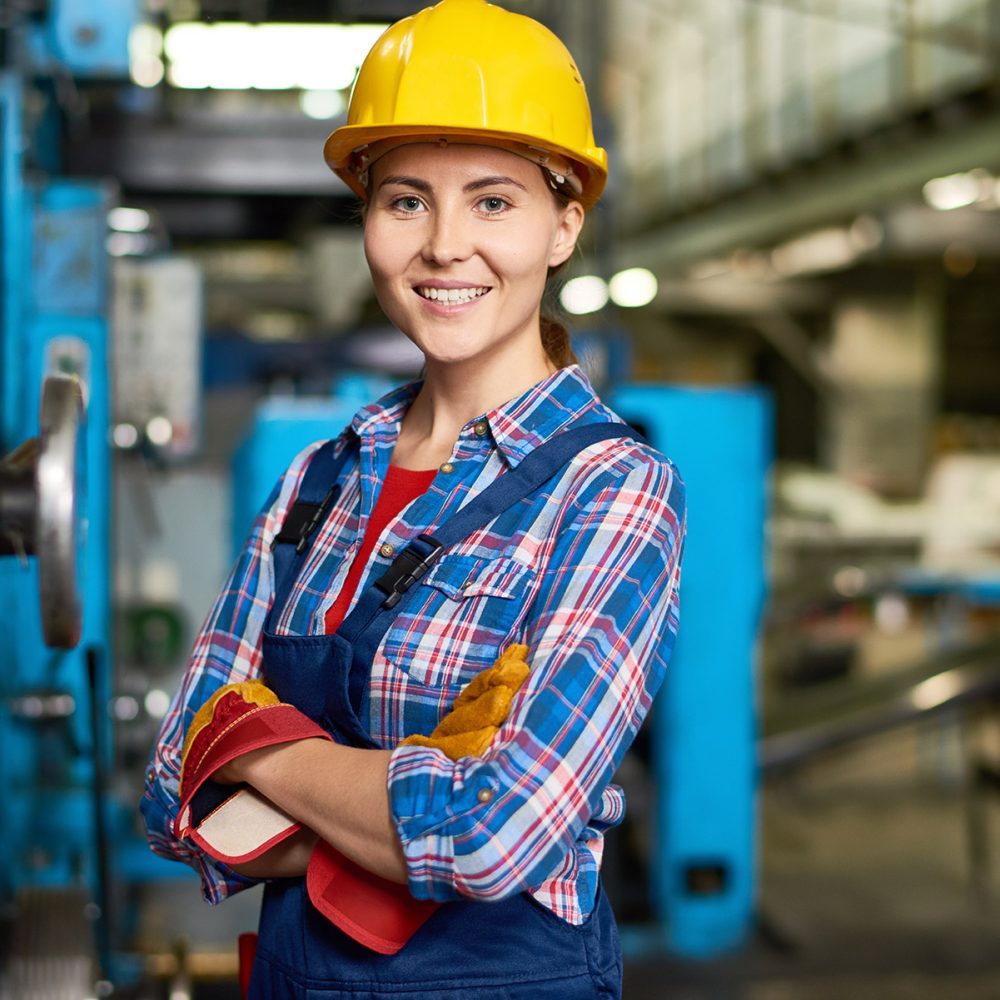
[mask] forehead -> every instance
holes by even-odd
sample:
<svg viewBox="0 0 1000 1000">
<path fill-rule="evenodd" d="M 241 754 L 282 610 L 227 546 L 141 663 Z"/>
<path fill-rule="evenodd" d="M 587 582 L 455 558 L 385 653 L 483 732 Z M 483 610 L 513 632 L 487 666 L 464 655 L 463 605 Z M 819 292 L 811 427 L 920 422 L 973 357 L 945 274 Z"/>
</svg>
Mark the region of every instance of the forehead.
<svg viewBox="0 0 1000 1000">
<path fill-rule="evenodd" d="M 508 150 L 490 146 L 460 143 L 441 144 L 416 142 L 397 147 L 378 159 L 372 166 L 372 180 L 377 183 L 389 175 L 415 176 L 433 182 L 447 183 L 451 179 L 463 183 L 478 177 L 489 176 L 506 176 L 531 189 L 544 189 L 545 185 L 538 165 Z"/>
</svg>

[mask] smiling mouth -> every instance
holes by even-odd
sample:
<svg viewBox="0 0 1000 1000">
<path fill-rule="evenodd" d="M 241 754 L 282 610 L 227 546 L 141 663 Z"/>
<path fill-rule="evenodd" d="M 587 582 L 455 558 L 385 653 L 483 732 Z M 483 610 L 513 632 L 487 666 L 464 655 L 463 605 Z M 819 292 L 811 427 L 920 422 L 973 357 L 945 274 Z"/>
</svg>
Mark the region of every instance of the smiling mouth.
<svg viewBox="0 0 1000 1000">
<path fill-rule="evenodd" d="M 423 286 L 417 286 L 414 290 L 423 298 L 445 304 L 461 304 L 469 302 L 481 297 L 490 291 L 489 287 L 452 288 L 448 289 Z"/>
</svg>

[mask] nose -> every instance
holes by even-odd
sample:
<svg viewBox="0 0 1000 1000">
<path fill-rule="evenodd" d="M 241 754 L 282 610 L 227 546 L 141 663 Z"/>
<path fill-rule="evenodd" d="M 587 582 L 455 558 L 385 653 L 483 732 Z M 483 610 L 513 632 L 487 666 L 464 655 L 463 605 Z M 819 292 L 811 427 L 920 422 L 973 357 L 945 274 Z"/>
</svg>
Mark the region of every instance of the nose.
<svg viewBox="0 0 1000 1000">
<path fill-rule="evenodd" d="M 424 261 L 442 266 L 468 258 L 472 253 L 471 245 L 470 220 L 466 219 L 458 207 L 440 206 L 430 216 L 423 252 Z"/>
</svg>

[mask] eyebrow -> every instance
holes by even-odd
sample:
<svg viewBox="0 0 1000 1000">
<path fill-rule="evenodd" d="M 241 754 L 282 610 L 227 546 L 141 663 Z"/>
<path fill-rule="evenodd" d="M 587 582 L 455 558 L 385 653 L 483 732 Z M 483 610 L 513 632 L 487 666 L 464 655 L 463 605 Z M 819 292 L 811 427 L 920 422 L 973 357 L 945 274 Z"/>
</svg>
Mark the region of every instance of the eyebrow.
<svg viewBox="0 0 1000 1000">
<path fill-rule="evenodd" d="M 527 192 L 526 186 L 506 175 L 496 175 L 478 179 L 467 184 L 462 189 L 466 192 L 472 192 L 484 188 L 502 185 L 513 185 Z M 382 180 L 379 185 L 379 189 L 388 185 L 407 186 L 428 194 L 431 190 L 431 186 L 428 182 L 418 178 L 400 175 L 390 175 Z"/>
<path fill-rule="evenodd" d="M 467 192 L 475 191 L 483 188 L 504 185 L 513 185 L 523 190 L 528 191 L 524 185 L 510 177 L 501 175 L 495 175 L 477 180 L 465 185 L 463 190 Z"/>
<path fill-rule="evenodd" d="M 396 175 L 390 175 L 382 180 L 379 185 L 379 189 L 388 185 L 395 185 L 411 187 L 423 192 L 430 192 L 431 186 L 428 182 L 412 177 Z"/>
</svg>

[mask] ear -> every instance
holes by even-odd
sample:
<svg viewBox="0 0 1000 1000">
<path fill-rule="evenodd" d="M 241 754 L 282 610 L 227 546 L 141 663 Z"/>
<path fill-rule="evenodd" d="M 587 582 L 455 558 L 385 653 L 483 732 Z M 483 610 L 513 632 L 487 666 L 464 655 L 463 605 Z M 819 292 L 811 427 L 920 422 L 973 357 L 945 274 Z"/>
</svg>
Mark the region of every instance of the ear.
<svg viewBox="0 0 1000 1000">
<path fill-rule="evenodd" d="M 548 263 L 548 267 L 555 267 L 565 262 L 570 256 L 574 250 L 584 222 L 585 214 L 582 206 L 579 202 L 574 200 L 559 209 L 558 220 L 555 238 Z"/>
</svg>

